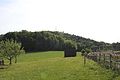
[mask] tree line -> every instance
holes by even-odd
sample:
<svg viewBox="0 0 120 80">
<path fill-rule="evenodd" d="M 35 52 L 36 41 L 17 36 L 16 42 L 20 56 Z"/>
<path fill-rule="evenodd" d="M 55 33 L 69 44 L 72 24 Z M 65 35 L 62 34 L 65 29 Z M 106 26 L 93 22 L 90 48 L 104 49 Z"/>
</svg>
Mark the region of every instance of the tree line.
<svg viewBox="0 0 120 80">
<path fill-rule="evenodd" d="M 51 51 L 49 50 L 56 51 L 54 50 L 61 51 L 65 49 L 66 40 L 67 41 L 72 42 L 70 43 L 75 45 L 73 46 L 76 46 L 77 51 L 82 51 L 80 50 L 85 49 L 87 48 L 93 50 L 91 51 L 107 50 L 120 50 L 120 43 L 116 43 L 110 44 L 111 43 L 100 42 L 89 39 L 82 37 L 74 35 L 68 34 L 68 33 L 53 31 L 55 32 L 51 31 L 46 31 L 32 32 L 24 30 L 23 30 L 19 32 L 9 32 L 3 35 L 0 35 L 0 40 L 12 39 L 20 43 L 21 43 L 22 47 L 24 47 L 24 50 L 27 52 L 42 51 Z"/>
</svg>

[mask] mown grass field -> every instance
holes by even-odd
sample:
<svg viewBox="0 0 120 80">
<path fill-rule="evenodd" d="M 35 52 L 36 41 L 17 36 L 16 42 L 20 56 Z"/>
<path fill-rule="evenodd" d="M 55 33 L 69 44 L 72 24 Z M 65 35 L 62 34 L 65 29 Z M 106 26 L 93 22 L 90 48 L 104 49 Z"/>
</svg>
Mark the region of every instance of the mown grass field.
<svg viewBox="0 0 120 80">
<path fill-rule="evenodd" d="M 117 76 L 110 70 L 103 68 L 96 63 L 90 60 L 87 60 L 87 64 L 84 66 L 83 62 L 83 58 L 78 52 L 77 57 L 64 58 L 63 55 L 64 55 L 62 51 L 49 51 L 47 52 L 40 52 L 25 54 L 20 55 L 18 59 L 18 63 L 14 63 L 6 69 L 0 69 L 0 80 L 120 80 L 119 75 L 118 77 L 114 77 Z"/>
</svg>

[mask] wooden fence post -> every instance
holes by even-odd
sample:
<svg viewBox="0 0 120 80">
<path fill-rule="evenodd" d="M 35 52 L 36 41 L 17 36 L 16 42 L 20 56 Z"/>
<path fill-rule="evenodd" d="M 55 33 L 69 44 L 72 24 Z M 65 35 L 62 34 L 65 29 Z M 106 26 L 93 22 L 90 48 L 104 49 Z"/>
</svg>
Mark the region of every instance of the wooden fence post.
<svg viewBox="0 0 120 80">
<path fill-rule="evenodd" d="M 95 60 L 97 63 L 97 54 L 95 54 Z"/>
<path fill-rule="evenodd" d="M 99 64 L 101 60 L 101 53 L 99 53 Z"/>
<path fill-rule="evenodd" d="M 110 53 L 110 59 L 109 57 L 110 61 L 110 68 L 112 68 L 112 55 Z"/>
<path fill-rule="evenodd" d="M 103 54 L 104 61 L 103 59 L 104 62 L 104 66 L 105 64 L 105 54 Z"/>
<path fill-rule="evenodd" d="M 117 72 L 119 69 L 118 68 L 119 64 L 118 60 L 119 58 L 117 54 L 117 56 L 116 67 Z"/>
</svg>

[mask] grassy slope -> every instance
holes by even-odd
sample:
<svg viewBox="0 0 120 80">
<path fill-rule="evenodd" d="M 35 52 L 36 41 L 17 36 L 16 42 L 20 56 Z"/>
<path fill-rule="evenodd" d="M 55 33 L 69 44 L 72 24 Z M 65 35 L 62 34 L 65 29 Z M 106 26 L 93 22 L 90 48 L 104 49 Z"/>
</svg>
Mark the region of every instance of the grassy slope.
<svg viewBox="0 0 120 80">
<path fill-rule="evenodd" d="M 114 74 L 110 71 L 103 68 L 102 68 L 94 62 L 90 60 L 88 60 L 86 65 L 84 67 L 83 62 L 83 58 L 79 55 L 76 57 L 68 58 L 64 58 L 63 56 L 63 52 L 53 51 L 55 52 L 50 51 L 48 52 L 40 52 L 32 54 L 24 54 L 19 57 L 18 62 L 17 64 L 10 65 L 8 69 L 0 69 L 0 80 L 113 80 L 112 77 Z"/>
</svg>

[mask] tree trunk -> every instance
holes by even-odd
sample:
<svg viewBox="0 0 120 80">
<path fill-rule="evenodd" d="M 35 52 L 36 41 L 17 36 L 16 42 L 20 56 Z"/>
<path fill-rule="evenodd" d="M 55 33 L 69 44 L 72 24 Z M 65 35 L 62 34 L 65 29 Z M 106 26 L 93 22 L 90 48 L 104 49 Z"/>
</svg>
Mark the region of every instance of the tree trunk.
<svg viewBox="0 0 120 80">
<path fill-rule="evenodd" d="M 15 58 L 15 63 L 17 63 L 17 55 Z"/>
<path fill-rule="evenodd" d="M 84 66 L 86 63 L 86 57 L 84 55 Z"/>
<path fill-rule="evenodd" d="M 12 58 L 10 57 L 9 61 L 11 62 L 9 63 L 11 66 L 12 62 Z"/>
</svg>

